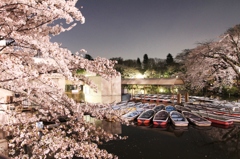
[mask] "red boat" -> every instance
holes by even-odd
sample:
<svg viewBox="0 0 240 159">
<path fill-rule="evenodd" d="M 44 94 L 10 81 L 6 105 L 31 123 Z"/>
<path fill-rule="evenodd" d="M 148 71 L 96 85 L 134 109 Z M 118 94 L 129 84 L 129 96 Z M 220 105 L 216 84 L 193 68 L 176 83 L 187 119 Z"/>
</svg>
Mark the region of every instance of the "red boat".
<svg viewBox="0 0 240 159">
<path fill-rule="evenodd" d="M 139 115 L 137 119 L 138 124 L 146 124 L 150 123 L 155 113 L 155 111 L 151 109 L 148 109 L 146 110 Z"/>
<path fill-rule="evenodd" d="M 224 119 L 223 117 L 223 119 L 208 117 L 203 117 L 205 118 L 212 122 L 213 123 L 222 125 L 226 125 L 226 126 L 234 124 L 233 123 L 233 121 L 228 119 Z"/>
<path fill-rule="evenodd" d="M 213 113 L 219 115 L 223 115 L 235 117 L 240 117 L 240 113 L 234 112 L 220 111 L 213 111 Z"/>
<path fill-rule="evenodd" d="M 208 112 L 201 111 L 197 112 L 203 117 L 207 119 L 213 123 L 223 125 L 231 125 L 233 124 L 233 120 L 232 120 L 228 118 L 226 118 L 223 116 L 216 115 Z"/>
<path fill-rule="evenodd" d="M 167 125 L 169 117 L 169 115 L 167 111 L 165 110 L 161 110 L 159 111 L 154 115 L 153 120 L 153 124 L 155 125 L 159 125 L 163 126 Z"/>
</svg>

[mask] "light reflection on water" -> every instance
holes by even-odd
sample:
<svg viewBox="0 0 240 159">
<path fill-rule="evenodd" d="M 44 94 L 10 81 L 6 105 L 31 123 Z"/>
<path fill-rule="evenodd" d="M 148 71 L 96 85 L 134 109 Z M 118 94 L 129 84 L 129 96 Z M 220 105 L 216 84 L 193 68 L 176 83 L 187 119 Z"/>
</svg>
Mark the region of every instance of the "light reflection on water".
<svg viewBox="0 0 240 159">
<path fill-rule="evenodd" d="M 227 127 L 218 125 L 214 125 L 209 127 L 201 127 L 190 125 L 187 127 L 175 127 L 169 124 L 165 127 L 155 127 L 152 125 L 137 125 L 129 126 L 118 124 L 119 127 L 105 126 L 105 128 L 110 127 L 112 132 L 119 132 L 112 129 L 122 130 L 121 131 L 120 135 L 130 137 L 126 140 L 112 141 L 100 145 L 100 148 L 104 148 L 109 152 L 118 155 L 120 159 L 122 158 L 127 159 L 138 158 L 147 159 L 151 158 L 155 159 L 161 158 L 166 159 L 172 158 L 193 159 L 201 159 L 205 158 L 214 159 L 240 159 L 240 145 L 239 141 L 240 137 L 240 125 L 236 124 L 232 126 Z M 111 125 L 111 121 L 106 123 Z"/>
<path fill-rule="evenodd" d="M 98 127 L 98 126 L 104 129 L 106 132 L 114 134 L 120 134 L 122 133 L 122 129 L 121 124 L 120 122 L 111 122 L 103 120 L 99 120 L 90 116 L 91 115 L 85 115 L 84 118 L 85 121 L 93 123 Z"/>
<path fill-rule="evenodd" d="M 98 120 L 89 116 L 85 116 L 86 121 L 94 123 L 98 126 L 102 127 L 106 131 L 110 133 L 117 134 L 124 136 L 128 136 L 129 138 L 125 140 L 110 141 L 98 147 L 108 150 L 107 151 L 116 155 L 121 159 L 132 159 L 136 158 L 143 159 L 166 159 L 173 159 L 177 158 L 184 159 L 238 159 L 240 158 L 240 124 L 236 124 L 232 126 L 224 127 L 226 126 L 215 125 L 208 127 L 201 127 L 190 125 L 187 127 L 174 127 L 173 125 L 169 124 L 165 127 L 154 126 L 150 124 L 151 125 L 137 125 L 137 124 L 129 126 L 123 125 L 118 122 L 110 122 L 102 120 Z M 3 139 L 5 136 L 4 132 L 0 132 L 0 137 Z M 6 142 L 2 144 L 6 146 Z"/>
</svg>

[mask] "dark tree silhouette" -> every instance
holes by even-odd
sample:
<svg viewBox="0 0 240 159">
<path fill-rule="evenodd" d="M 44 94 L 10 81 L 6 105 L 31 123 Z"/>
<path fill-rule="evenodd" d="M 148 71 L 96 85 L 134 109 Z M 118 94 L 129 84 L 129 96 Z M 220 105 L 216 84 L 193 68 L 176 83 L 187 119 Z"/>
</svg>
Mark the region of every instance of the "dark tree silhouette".
<svg viewBox="0 0 240 159">
<path fill-rule="evenodd" d="M 144 54 L 143 59 L 143 69 L 146 70 L 148 69 L 149 59 L 147 54 Z"/>
<path fill-rule="evenodd" d="M 87 54 L 85 54 L 85 58 L 92 61 L 94 60 L 91 55 Z"/>
<path fill-rule="evenodd" d="M 166 61 L 167 65 L 170 65 L 174 63 L 174 61 L 172 55 L 169 53 L 168 53 Z"/>
<path fill-rule="evenodd" d="M 123 59 L 122 57 L 112 57 L 114 58 L 110 58 L 110 60 L 115 61 L 117 61 L 117 64 L 122 65 L 124 60 Z"/>
<path fill-rule="evenodd" d="M 139 58 L 137 58 L 137 68 L 141 69 L 142 68 L 142 64 Z"/>
</svg>

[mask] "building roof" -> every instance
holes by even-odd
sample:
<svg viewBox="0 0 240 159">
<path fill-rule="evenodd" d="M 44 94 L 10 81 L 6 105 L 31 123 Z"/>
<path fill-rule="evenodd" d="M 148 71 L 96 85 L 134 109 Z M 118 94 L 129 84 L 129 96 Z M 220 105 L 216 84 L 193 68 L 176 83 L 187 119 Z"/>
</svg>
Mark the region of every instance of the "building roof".
<svg viewBox="0 0 240 159">
<path fill-rule="evenodd" d="M 148 79 L 122 79 L 122 82 L 120 83 L 127 85 L 131 85 L 135 84 L 142 85 L 165 85 L 163 86 L 172 85 L 183 85 L 184 83 L 181 79 L 177 78 L 150 78 Z"/>
</svg>

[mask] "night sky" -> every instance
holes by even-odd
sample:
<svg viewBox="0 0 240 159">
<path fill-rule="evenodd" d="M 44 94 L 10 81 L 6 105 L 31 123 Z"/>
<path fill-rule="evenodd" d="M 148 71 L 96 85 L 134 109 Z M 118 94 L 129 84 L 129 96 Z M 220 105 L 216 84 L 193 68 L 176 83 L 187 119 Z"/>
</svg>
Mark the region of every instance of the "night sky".
<svg viewBox="0 0 240 159">
<path fill-rule="evenodd" d="M 94 58 L 98 56 L 107 58 L 118 57 L 122 57 L 124 60 L 129 59 L 136 59 L 139 57 L 141 61 L 145 53 L 150 58 L 157 58 L 166 59 L 167 54 L 171 53 L 174 57 L 185 49 L 190 49 L 196 47 L 197 43 L 211 40 L 215 40 L 228 29 L 233 26 L 240 23 L 240 0 L 79 0 L 77 6 L 85 17 L 86 21 L 84 25 L 79 24 L 70 31 L 61 34 L 53 38 L 52 41 L 62 43 L 62 46 L 67 48 L 74 53 L 82 49 L 86 49 L 88 54 Z"/>
</svg>

